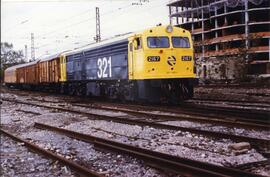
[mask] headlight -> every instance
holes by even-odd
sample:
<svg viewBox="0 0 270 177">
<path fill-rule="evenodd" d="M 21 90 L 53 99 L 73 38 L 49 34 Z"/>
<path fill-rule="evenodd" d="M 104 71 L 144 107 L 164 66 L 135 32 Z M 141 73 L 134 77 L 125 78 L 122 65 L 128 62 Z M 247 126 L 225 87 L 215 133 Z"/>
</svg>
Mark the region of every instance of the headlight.
<svg viewBox="0 0 270 177">
<path fill-rule="evenodd" d="M 166 27 L 166 31 L 169 33 L 173 32 L 173 26 L 169 25 Z"/>
</svg>

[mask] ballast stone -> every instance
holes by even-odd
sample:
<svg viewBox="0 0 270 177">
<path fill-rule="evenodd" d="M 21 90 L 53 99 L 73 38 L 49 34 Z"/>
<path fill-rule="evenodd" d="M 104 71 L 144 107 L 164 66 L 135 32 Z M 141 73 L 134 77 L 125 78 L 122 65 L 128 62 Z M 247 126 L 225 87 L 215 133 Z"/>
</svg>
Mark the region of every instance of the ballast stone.
<svg viewBox="0 0 270 177">
<path fill-rule="evenodd" d="M 239 152 L 239 150 L 250 149 L 251 147 L 250 143 L 246 142 L 241 142 L 239 143 L 231 144 L 227 147 L 230 149 L 234 150 L 238 150 Z"/>
</svg>

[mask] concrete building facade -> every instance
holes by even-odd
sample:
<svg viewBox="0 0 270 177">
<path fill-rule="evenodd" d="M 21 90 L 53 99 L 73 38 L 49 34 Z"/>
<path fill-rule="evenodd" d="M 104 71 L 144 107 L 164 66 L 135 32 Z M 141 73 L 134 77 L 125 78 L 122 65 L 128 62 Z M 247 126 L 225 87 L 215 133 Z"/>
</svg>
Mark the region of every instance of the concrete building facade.
<svg viewBox="0 0 270 177">
<path fill-rule="evenodd" d="M 173 0 L 168 3 L 171 24 L 184 28 L 191 31 L 193 36 L 197 69 L 197 73 L 200 78 L 207 80 L 235 80 L 243 78 L 250 75 L 252 76 L 257 75 L 268 77 L 270 76 L 270 18 L 270 0 Z"/>
</svg>

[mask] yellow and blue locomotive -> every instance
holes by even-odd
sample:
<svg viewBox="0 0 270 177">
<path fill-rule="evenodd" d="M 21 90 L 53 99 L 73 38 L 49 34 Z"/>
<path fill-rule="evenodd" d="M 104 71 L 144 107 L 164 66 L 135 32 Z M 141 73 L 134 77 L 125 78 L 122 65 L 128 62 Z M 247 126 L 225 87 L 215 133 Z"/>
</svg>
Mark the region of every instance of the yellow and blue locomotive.
<svg viewBox="0 0 270 177">
<path fill-rule="evenodd" d="M 193 46 L 190 32 L 182 28 L 174 27 L 170 26 L 159 26 L 144 30 L 140 32 L 127 34 L 119 37 L 101 41 L 100 43 L 92 44 L 86 47 L 67 52 L 65 52 L 45 60 L 49 62 L 55 60 L 55 64 L 60 66 L 55 67 L 53 81 L 48 85 L 59 88 L 60 92 L 78 95 L 87 95 L 132 101 L 163 102 L 176 102 L 193 97 L 193 84 L 196 79 L 193 52 Z M 33 85 L 45 85 L 49 83 L 38 82 Z M 41 72 L 37 71 L 32 74 L 38 74 Z M 58 78 L 55 73 L 58 72 Z"/>
</svg>

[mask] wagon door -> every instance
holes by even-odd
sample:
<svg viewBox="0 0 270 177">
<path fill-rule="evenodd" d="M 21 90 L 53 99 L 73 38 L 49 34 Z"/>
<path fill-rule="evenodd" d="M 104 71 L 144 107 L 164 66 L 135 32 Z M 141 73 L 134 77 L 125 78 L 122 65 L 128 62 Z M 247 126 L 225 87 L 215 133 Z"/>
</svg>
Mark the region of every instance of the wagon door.
<svg viewBox="0 0 270 177">
<path fill-rule="evenodd" d="M 46 77 L 45 82 L 48 83 L 50 79 L 50 74 L 49 74 L 51 69 L 50 68 L 49 62 L 47 61 L 46 60 L 45 65 L 46 63 L 45 68 L 46 73 L 45 77 L 46 75 L 45 79 Z"/>
<path fill-rule="evenodd" d="M 39 62 L 37 62 L 36 66 L 35 64 L 35 70 L 36 82 L 37 84 L 41 81 L 40 80 L 39 76 L 40 78 L 39 73 Z"/>
<path fill-rule="evenodd" d="M 60 58 L 57 58 L 55 61 L 55 68 L 56 74 L 55 72 L 56 75 L 55 82 L 59 82 L 60 78 Z"/>
<path fill-rule="evenodd" d="M 51 82 L 58 82 L 58 73 L 57 64 L 58 58 L 55 59 L 54 58 L 51 62 L 52 68 L 52 78 Z"/>
<path fill-rule="evenodd" d="M 47 61 L 48 65 L 48 74 L 47 77 L 48 75 L 47 79 L 48 77 L 47 81 L 49 84 L 52 80 L 53 74 L 52 64 L 52 61 L 48 60 L 50 61 Z"/>
</svg>

